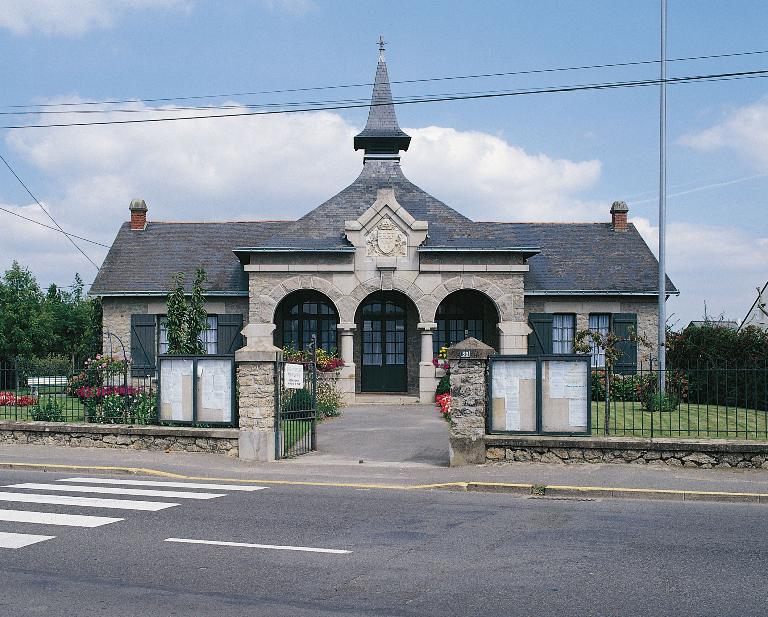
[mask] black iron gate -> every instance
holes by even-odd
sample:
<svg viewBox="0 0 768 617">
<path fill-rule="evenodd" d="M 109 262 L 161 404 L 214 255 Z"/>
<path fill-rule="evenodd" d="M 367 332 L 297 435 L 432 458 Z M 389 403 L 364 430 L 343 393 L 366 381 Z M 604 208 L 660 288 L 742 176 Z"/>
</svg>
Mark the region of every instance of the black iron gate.
<svg viewBox="0 0 768 617">
<path fill-rule="evenodd" d="M 317 393 L 317 369 L 315 348 L 316 344 L 314 335 L 308 349 L 301 360 L 281 360 L 276 363 L 276 380 L 275 455 L 276 459 L 294 457 L 316 449 Z"/>
</svg>

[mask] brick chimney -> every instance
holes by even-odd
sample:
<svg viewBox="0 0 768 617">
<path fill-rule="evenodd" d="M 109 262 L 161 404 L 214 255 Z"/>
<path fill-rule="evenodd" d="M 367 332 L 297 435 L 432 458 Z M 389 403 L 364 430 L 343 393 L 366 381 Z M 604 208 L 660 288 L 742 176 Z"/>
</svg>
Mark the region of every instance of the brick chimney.
<svg viewBox="0 0 768 617">
<path fill-rule="evenodd" d="M 628 227 L 627 218 L 627 214 L 629 209 L 625 201 L 614 201 L 610 211 L 612 219 L 612 229 L 615 231 L 627 231 Z"/>
<path fill-rule="evenodd" d="M 129 210 L 130 208 L 131 217 L 130 222 L 131 226 L 131 230 L 135 230 L 140 231 L 145 229 L 147 221 L 146 218 L 148 207 L 143 199 L 133 199 L 130 204 Z"/>
</svg>

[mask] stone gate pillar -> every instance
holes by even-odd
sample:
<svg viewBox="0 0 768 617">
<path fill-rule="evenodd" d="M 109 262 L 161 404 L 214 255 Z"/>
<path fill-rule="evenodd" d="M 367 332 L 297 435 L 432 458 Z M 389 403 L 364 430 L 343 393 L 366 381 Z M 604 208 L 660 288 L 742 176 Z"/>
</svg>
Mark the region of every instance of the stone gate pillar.
<svg viewBox="0 0 768 617">
<path fill-rule="evenodd" d="M 450 365 L 451 403 L 451 418 L 449 436 L 449 458 L 451 466 L 478 464 L 484 464 L 486 460 L 485 443 L 487 396 L 486 371 L 489 356 L 495 354 L 495 350 L 477 339 L 470 337 L 448 348 L 448 358 Z"/>
<path fill-rule="evenodd" d="M 277 381 L 275 371 L 275 362 L 282 359 L 282 350 L 271 344 L 271 337 L 262 332 L 264 325 L 260 323 L 258 332 L 253 328 L 246 327 L 243 332 L 247 340 L 247 345 L 236 352 L 235 357 L 239 395 L 239 457 L 246 460 L 265 461 L 275 461 L 275 404 Z"/>
<path fill-rule="evenodd" d="M 417 327 L 421 336 L 421 352 L 419 366 L 419 399 L 421 403 L 432 403 L 436 392 L 437 380 L 435 376 L 435 368 L 432 362 L 433 356 L 433 332 L 437 328 L 437 324 L 433 322 L 418 323 Z"/>
<path fill-rule="evenodd" d="M 355 398 L 355 375 L 356 367 L 354 361 L 354 335 L 356 328 L 356 324 L 342 322 L 337 325 L 337 328 L 340 340 L 339 349 L 340 356 L 345 365 L 340 369 L 339 374 L 338 386 L 344 396 L 344 401 L 346 405 L 354 404 Z"/>
</svg>

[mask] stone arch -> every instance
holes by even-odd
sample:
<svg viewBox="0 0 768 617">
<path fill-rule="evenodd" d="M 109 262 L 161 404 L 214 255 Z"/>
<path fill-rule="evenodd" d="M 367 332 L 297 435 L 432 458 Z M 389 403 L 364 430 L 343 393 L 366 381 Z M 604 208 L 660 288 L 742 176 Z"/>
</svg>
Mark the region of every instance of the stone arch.
<svg viewBox="0 0 768 617">
<path fill-rule="evenodd" d="M 411 300 L 416 307 L 418 320 L 423 322 L 423 315 L 434 315 L 434 310 L 430 313 L 432 299 L 415 285 L 405 278 L 394 276 L 389 280 L 392 284 L 383 285 L 381 277 L 376 276 L 368 279 L 359 284 L 350 294 L 338 303 L 340 318 L 342 322 L 354 322 L 357 309 L 366 297 L 377 291 L 397 291 L 402 293 Z M 437 306 L 435 303 L 435 311 Z"/>
<path fill-rule="evenodd" d="M 436 287 L 431 296 L 434 301 L 434 307 L 429 315 L 431 321 L 436 320 L 436 314 L 439 304 L 450 294 L 456 291 L 467 289 L 479 292 L 486 296 L 495 306 L 500 322 L 513 318 L 509 310 L 514 306 L 512 294 L 506 292 L 495 283 L 483 277 L 475 275 L 457 275 L 445 281 Z"/>
<path fill-rule="evenodd" d="M 259 295 L 255 300 L 257 305 L 261 323 L 272 323 L 278 304 L 289 294 L 303 289 L 317 291 L 327 296 L 340 316 L 343 315 L 338 302 L 344 294 L 332 283 L 324 278 L 312 275 L 302 275 L 291 277 L 282 281 L 270 289 L 268 293 Z"/>
</svg>

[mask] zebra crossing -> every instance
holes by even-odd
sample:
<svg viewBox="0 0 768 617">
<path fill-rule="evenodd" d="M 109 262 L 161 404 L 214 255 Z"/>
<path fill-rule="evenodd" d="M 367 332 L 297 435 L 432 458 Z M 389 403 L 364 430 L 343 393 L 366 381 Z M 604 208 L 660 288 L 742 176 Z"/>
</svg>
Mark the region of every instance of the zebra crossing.
<svg viewBox="0 0 768 617">
<path fill-rule="evenodd" d="M 18 549 L 57 538 L 57 536 L 18 532 L 14 526 L 13 531 L 5 531 L 3 523 L 68 527 L 95 528 L 125 520 L 126 518 L 86 514 L 81 510 L 68 510 L 70 508 L 96 508 L 101 509 L 146 512 L 156 512 L 180 506 L 184 501 L 198 500 L 202 501 L 221 498 L 235 492 L 252 492 L 264 490 L 264 486 L 190 482 L 103 478 L 95 477 L 72 477 L 44 483 L 24 482 L 0 486 L 0 505 L 8 504 L 10 508 L 0 508 L 0 549 Z M 29 505 L 63 506 L 67 510 L 61 513 L 22 509 L 10 509 L 11 504 L 20 504 L 24 509 Z"/>
</svg>

